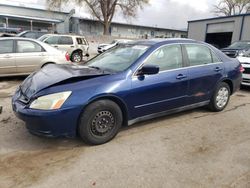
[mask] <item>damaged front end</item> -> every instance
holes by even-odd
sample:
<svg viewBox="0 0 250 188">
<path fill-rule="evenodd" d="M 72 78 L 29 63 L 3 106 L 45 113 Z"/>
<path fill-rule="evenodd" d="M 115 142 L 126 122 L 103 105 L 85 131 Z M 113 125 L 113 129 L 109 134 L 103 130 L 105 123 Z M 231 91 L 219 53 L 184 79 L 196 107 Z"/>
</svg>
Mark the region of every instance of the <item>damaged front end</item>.
<svg viewBox="0 0 250 188">
<path fill-rule="evenodd" d="M 28 130 L 34 134 L 44 135 L 46 136 L 53 137 L 62 136 L 71 137 L 75 136 L 75 132 L 77 124 L 78 117 L 82 107 L 80 106 L 66 105 L 62 108 L 57 104 L 63 105 L 60 100 L 61 99 L 56 100 L 54 95 L 57 95 L 61 93 L 51 93 L 46 90 L 47 88 L 49 91 L 52 86 L 57 86 L 63 88 L 65 84 L 78 82 L 110 74 L 104 71 L 94 68 L 83 66 L 52 65 L 48 65 L 39 71 L 32 74 L 24 80 L 15 93 L 12 98 L 12 106 L 13 110 L 17 117 L 21 119 L 26 122 L 26 126 Z M 41 101 L 46 103 L 46 100 L 44 98 L 51 96 L 52 94 L 52 99 L 47 99 L 59 102 L 55 105 L 53 101 L 53 108 L 44 108 L 44 105 L 37 107 L 35 100 L 36 101 Z M 70 92 L 64 91 L 59 92 L 68 93 Z M 45 95 L 41 95 L 44 91 Z M 64 88 L 66 90 L 70 88 Z"/>
</svg>

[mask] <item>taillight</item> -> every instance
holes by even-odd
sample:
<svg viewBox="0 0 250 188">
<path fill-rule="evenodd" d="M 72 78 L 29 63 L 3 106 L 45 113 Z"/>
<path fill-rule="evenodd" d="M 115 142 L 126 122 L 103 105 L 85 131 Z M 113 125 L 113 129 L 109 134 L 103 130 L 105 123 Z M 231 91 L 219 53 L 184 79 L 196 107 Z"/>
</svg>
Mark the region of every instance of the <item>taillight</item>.
<svg viewBox="0 0 250 188">
<path fill-rule="evenodd" d="M 240 66 L 239 70 L 242 74 L 245 70 L 244 68 L 241 64 Z"/>
<path fill-rule="evenodd" d="M 67 61 L 70 61 L 70 56 L 68 52 L 66 52 L 65 57 Z"/>
</svg>

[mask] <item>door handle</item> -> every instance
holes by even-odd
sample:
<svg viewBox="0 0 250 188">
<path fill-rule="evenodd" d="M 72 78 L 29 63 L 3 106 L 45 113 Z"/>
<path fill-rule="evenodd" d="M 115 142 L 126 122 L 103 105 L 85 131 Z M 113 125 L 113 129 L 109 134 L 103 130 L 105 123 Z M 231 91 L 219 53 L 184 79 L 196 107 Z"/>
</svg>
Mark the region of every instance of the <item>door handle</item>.
<svg viewBox="0 0 250 188">
<path fill-rule="evenodd" d="M 58 46 L 53 46 L 56 48 L 58 48 Z"/>
<path fill-rule="evenodd" d="M 179 74 L 176 78 L 176 79 L 181 80 L 187 78 L 187 76 L 182 74 Z"/>
<path fill-rule="evenodd" d="M 74 48 L 74 46 L 69 46 L 72 48 Z"/>
<path fill-rule="evenodd" d="M 13 56 L 7 55 L 2 58 L 11 58 Z"/>
<path fill-rule="evenodd" d="M 217 66 L 214 70 L 215 72 L 219 72 L 223 70 L 222 68 L 218 67 Z"/>
</svg>

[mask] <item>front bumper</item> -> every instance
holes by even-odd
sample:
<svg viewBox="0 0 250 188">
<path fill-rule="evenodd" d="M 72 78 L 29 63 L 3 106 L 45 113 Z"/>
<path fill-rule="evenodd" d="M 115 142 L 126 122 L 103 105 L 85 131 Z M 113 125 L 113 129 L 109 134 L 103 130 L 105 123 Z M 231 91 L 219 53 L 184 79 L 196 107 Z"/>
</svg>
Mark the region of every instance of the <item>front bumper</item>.
<svg viewBox="0 0 250 188">
<path fill-rule="evenodd" d="M 241 85 L 250 86 L 250 74 L 243 74 L 243 79 Z"/>
<path fill-rule="evenodd" d="M 26 126 L 29 131 L 34 134 L 41 135 L 49 137 L 75 137 L 77 128 L 78 120 L 81 110 L 80 108 L 73 108 L 53 110 L 46 111 L 44 110 L 36 110 L 28 108 L 25 104 L 20 101 L 13 96 L 12 105 L 13 110 L 16 116 L 22 120 L 26 123 Z"/>
</svg>

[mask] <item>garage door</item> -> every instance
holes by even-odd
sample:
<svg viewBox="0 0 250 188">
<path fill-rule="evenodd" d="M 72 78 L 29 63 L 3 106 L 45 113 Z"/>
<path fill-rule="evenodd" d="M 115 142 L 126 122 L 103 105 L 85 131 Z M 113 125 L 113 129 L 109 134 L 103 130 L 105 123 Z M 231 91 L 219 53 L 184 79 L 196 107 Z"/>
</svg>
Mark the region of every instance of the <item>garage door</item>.
<svg viewBox="0 0 250 188">
<path fill-rule="evenodd" d="M 234 31 L 234 27 L 235 23 L 233 22 L 223 22 L 225 23 L 221 23 L 209 24 L 208 25 L 207 33 L 219 33 L 232 32 Z"/>
</svg>

